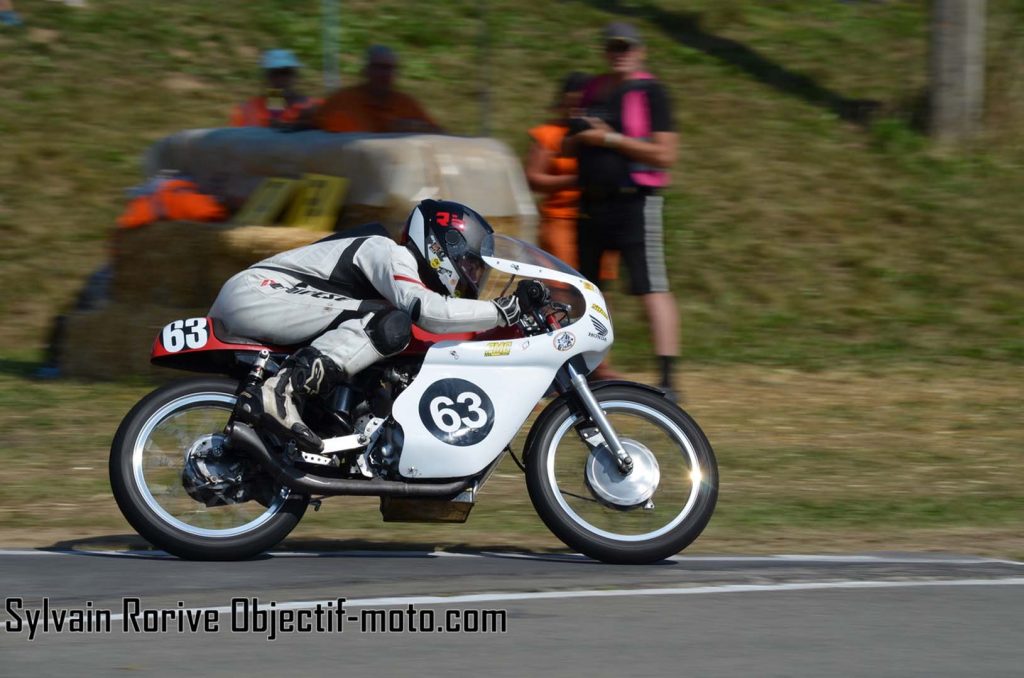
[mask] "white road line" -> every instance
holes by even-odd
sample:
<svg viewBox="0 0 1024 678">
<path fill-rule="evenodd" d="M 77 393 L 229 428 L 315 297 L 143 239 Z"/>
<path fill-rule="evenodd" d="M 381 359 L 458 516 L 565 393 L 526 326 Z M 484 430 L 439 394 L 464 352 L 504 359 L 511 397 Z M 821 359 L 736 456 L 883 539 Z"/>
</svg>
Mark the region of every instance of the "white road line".
<svg viewBox="0 0 1024 678">
<path fill-rule="evenodd" d="M 1024 562 L 973 556 L 931 556 L 926 554 L 890 556 L 877 555 L 782 554 L 763 556 L 675 556 L 668 559 L 677 562 L 803 562 L 838 563 L 850 564 L 863 563 L 896 564 L 956 564 L 960 565 L 981 564 L 999 564 L 1024 566 Z"/>
<path fill-rule="evenodd" d="M 702 556 L 676 555 L 667 560 L 678 563 L 699 562 L 726 563 L 778 563 L 782 562 L 803 563 L 877 564 L 992 565 L 1007 565 L 1024 567 L 1024 562 L 1011 560 L 969 556 L 896 555 L 892 556 L 875 555 L 785 554 L 760 556 Z M 555 553 L 547 554 L 536 553 L 483 551 L 475 553 L 436 551 L 343 550 L 339 551 L 292 551 L 270 552 L 265 555 L 274 558 L 318 557 L 324 558 L 373 557 L 414 558 L 418 557 L 495 558 L 566 562 L 595 562 L 580 554 Z M 67 555 L 91 555 L 136 558 L 175 558 L 163 551 L 129 550 L 62 549 L 58 550 L 0 549 L 0 556 Z"/>
<path fill-rule="evenodd" d="M 480 603 L 591 598 L 726 594 L 733 593 L 761 593 L 828 590 L 851 590 L 934 587 L 999 586 L 1024 586 L 1024 577 L 1015 578 L 902 581 L 863 581 L 847 580 L 815 582 L 768 584 L 741 584 L 676 588 L 612 589 L 527 592 L 500 592 L 443 596 L 427 596 L 383 597 L 345 600 L 344 608 L 381 607 L 418 605 L 443 605 L 463 603 Z M 302 610 L 336 605 L 336 598 L 312 601 L 275 602 L 276 610 Z M 221 614 L 232 613 L 230 606 L 207 608 L 192 608 L 188 611 L 194 614 L 211 611 Z M 113 614 L 110 619 L 117 622 L 123 619 L 123 614 Z"/>
</svg>

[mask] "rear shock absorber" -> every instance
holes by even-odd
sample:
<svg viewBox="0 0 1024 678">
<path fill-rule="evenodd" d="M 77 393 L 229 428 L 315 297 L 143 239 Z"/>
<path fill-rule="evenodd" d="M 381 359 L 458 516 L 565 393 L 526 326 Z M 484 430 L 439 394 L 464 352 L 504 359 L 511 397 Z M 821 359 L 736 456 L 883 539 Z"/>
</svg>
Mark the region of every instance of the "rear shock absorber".
<svg viewBox="0 0 1024 678">
<path fill-rule="evenodd" d="M 259 353 L 250 370 L 240 385 L 237 394 L 238 398 L 225 430 L 229 430 L 235 421 L 247 424 L 255 424 L 262 410 L 261 401 L 259 392 L 266 376 L 267 367 L 270 357 L 270 352 L 263 348 Z"/>
</svg>

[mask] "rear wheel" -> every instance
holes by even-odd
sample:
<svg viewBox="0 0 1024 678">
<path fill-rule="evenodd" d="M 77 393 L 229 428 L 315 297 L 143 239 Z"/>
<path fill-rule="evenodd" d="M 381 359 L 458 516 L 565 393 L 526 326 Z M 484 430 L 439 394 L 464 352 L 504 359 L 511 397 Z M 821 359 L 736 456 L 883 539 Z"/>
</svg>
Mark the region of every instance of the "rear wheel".
<svg viewBox="0 0 1024 678">
<path fill-rule="evenodd" d="M 296 526 L 308 506 L 308 496 L 299 495 L 276 483 L 270 476 L 250 460 L 226 447 L 222 431 L 234 407 L 236 382 L 220 378 L 196 378 L 171 383 L 149 394 L 132 409 L 122 422 L 112 443 L 109 469 L 112 491 L 124 516 L 138 533 L 156 546 L 183 558 L 201 560 L 233 560 L 251 557 L 276 545 Z"/>
<path fill-rule="evenodd" d="M 656 393 L 638 386 L 618 385 L 596 390 L 593 394 L 635 464 L 632 473 L 624 475 L 617 469 L 615 458 L 585 414 L 574 412 L 567 399 L 556 403 L 538 419 L 527 453 L 527 483 L 532 503 L 549 529 L 570 547 L 604 562 L 640 564 L 658 561 L 678 553 L 698 537 L 709 521 L 717 500 L 718 478 L 717 465 L 711 446 L 697 424 L 684 411 Z"/>
</svg>

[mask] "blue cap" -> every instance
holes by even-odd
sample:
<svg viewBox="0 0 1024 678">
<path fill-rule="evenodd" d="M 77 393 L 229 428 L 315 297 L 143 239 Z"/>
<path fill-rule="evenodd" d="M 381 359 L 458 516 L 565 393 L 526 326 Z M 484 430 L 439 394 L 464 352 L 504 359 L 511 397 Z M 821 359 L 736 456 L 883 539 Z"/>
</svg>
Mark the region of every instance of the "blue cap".
<svg viewBox="0 0 1024 678">
<path fill-rule="evenodd" d="M 288 69 L 297 69 L 302 67 L 301 63 L 295 56 L 291 50 L 281 49 L 273 49 L 264 52 L 262 59 L 262 68 L 265 70 Z"/>
</svg>

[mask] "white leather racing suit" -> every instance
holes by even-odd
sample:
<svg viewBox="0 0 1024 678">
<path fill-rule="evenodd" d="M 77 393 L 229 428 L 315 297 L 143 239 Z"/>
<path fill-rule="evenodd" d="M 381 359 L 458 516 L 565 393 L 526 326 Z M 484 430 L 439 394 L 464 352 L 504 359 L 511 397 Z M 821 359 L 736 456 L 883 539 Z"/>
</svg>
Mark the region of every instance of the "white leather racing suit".
<svg viewBox="0 0 1024 678">
<path fill-rule="evenodd" d="M 223 286 L 209 313 L 231 334 L 280 345 L 293 345 L 308 342 L 333 360 L 350 377 L 383 357 L 369 338 L 364 328 L 374 313 L 394 308 L 407 312 L 415 324 L 428 331 L 438 333 L 488 330 L 499 325 L 499 313 L 492 302 L 446 297 L 428 289 L 421 280 L 413 253 L 390 238 L 383 227 L 376 224 L 337 234 L 313 244 L 270 257 L 233 276 Z"/>
</svg>

